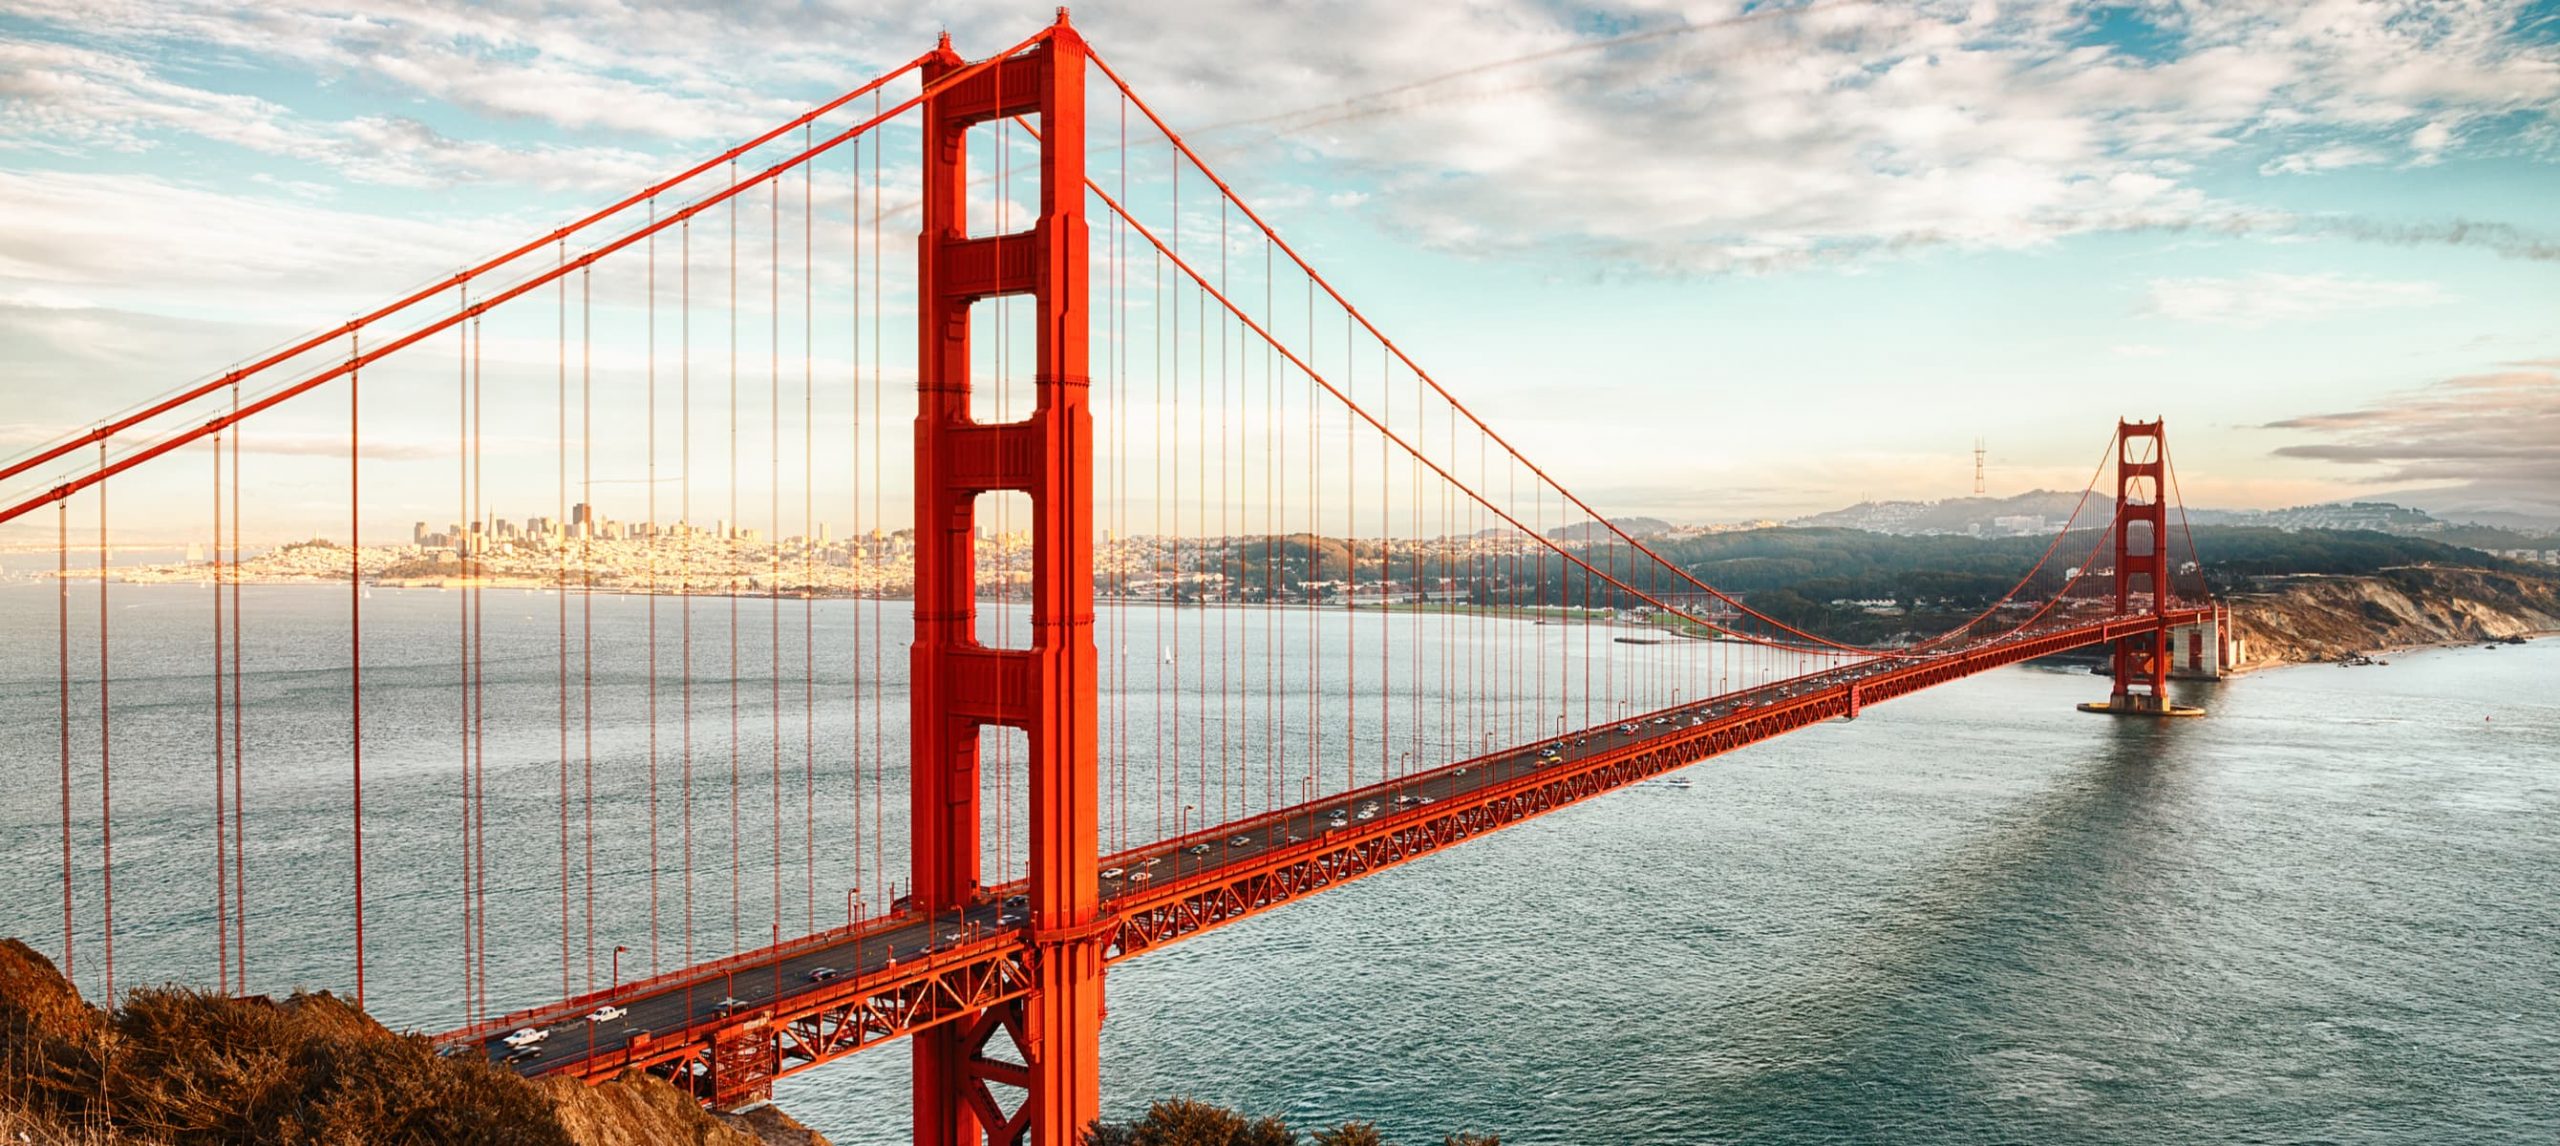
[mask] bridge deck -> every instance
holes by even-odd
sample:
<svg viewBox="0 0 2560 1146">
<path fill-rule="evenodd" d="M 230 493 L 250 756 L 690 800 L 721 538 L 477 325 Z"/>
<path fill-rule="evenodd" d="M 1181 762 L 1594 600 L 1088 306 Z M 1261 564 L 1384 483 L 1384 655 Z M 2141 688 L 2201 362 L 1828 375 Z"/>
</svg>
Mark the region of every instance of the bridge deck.
<svg viewBox="0 0 2560 1146">
<path fill-rule="evenodd" d="M 2067 619 L 1939 658 L 1867 661 L 1574 732 L 1105 857 L 1102 894 L 1106 957 L 1114 962 L 1502 826 L 1737 748 L 1963 676 L 2140 632 L 2160 623 L 2149 617 Z M 511 1064 L 524 1073 L 605 1077 L 629 1068 L 656 1067 L 692 1081 L 703 1098 L 719 1101 L 752 1093 L 781 1075 L 981 1010 L 1027 990 L 1030 953 L 1019 892 L 1008 886 L 963 913 L 893 915 L 495 1020 L 438 1038 L 448 1051 L 506 1059 L 505 1034 L 521 1026 L 550 1030 L 537 1053 Z M 628 1012 L 606 1023 L 585 1022 L 581 1016 L 609 1003 Z M 2172 625 L 2202 619 L 2202 610 L 2170 613 Z"/>
</svg>

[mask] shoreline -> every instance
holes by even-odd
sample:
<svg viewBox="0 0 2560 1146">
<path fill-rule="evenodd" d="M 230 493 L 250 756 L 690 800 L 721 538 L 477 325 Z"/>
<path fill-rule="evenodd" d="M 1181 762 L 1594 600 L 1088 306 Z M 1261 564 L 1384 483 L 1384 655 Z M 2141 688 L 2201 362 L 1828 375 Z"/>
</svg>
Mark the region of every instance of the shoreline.
<svg viewBox="0 0 2560 1146">
<path fill-rule="evenodd" d="M 2511 640 L 2505 637 L 2481 639 L 2444 640 L 2401 644 L 2379 645 L 2361 651 L 2361 655 L 2378 657 L 2485 646 L 2528 643 L 2560 638 L 2560 629 L 2546 629 L 2521 632 L 2513 635 L 2522 640 Z M 2249 663 L 2230 671 L 2227 677 L 2237 677 L 2261 671 L 2285 667 L 2340 666 L 2342 661 L 2326 659 L 2289 660 L 2281 659 L 2268 659 Z M 2387 665 L 2351 666 L 2345 667 L 2388 667 Z"/>
</svg>

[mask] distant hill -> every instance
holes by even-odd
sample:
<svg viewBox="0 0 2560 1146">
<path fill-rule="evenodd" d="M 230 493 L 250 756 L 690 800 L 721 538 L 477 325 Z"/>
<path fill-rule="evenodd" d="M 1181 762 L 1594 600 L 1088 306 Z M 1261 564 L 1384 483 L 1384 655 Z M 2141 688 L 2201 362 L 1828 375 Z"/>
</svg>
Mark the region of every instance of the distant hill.
<svg viewBox="0 0 2560 1146">
<path fill-rule="evenodd" d="M 2343 501 L 2270 510 L 2236 510 L 2193 507 L 2187 510 L 2188 525 L 2254 527 L 2282 530 L 2363 530 L 2409 537 L 2422 537 L 2505 556 L 2560 550 L 2549 530 L 2450 520 L 2422 510 L 2386 501 Z M 2041 490 L 2004 498 L 1960 498 L 1937 501 L 1870 501 L 1789 521 L 1791 527 L 1848 529 L 1902 536 L 1958 535 L 1982 537 L 2047 536 L 2061 528 L 2081 495 Z M 2111 493 L 2099 490 L 2078 524 L 2085 526 L 2106 521 Z"/>
<path fill-rule="evenodd" d="M 1590 541 L 1606 539 L 1614 536 L 1602 523 L 1585 521 L 1549 530 L 1548 536 L 1559 541 Z M 1612 520 L 1616 526 L 1627 534 L 1640 539 L 1669 533 L 1673 527 L 1669 521 L 1651 517 L 1625 517 Z"/>
<path fill-rule="evenodd" d="M 1899 535 L 1960 534 L 1982 536 L 2022 536 L 2057 531 L 2080 501 L 2079 493 L 2039 490 L 2004 498 L 1972 497 L 1930 501 L 1873 501 L 1789 521 L 1787 525 L 1818 528 L 1844 528 Z"/>
</svg>

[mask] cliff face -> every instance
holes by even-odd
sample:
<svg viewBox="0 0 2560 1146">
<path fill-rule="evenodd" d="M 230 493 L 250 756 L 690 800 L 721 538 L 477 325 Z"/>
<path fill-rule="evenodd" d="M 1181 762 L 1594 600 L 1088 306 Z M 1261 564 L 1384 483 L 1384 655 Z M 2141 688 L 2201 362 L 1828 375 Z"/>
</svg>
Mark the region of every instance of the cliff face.
<svg viewBox="0 0 2560 1146">
<path fill-rule="evenodd" d="M 2267 580 L 2227 598 L 2252 663 L 2330 661 L 2352 653 L 2435 644 L 2481 641 L 2560 630 L 2560 582 L 2515 573 L 2455 567 L 2416 566 L 2388 569 L 2370 576 L 2302 576 Z"/>
<path fill-rule="evenodd" d="M 44 956 L 15 940 L 0 940 L 0 1058 L 10 1064 L 0 1082 L 0 1138 L 18 1142 L 120 1146 L 143 1143 L 435 1141 L 582 1146 L 826 1146 L 826 1141 L 770 1107 L 744 1115 L 712 1115 L 656 1077 L 629 1075 L 595 1088 L 559 1078 L 530 1082 L 476 1058 L 440 1059 L 423 1037 L 393 1034 L 352 1005 L 325 993 L 277 1001 L 231 998 L 172 988 L 133 991 L 113 1014 L 87 1003 Z"/>
</svg>

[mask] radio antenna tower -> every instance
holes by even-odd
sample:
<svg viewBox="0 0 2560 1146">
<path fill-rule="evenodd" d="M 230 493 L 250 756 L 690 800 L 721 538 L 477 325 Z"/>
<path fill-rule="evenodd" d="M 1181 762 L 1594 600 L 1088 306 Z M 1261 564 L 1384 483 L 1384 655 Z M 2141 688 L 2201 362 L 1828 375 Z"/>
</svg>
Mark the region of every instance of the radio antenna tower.
<svg viewBox="0 0 2560 1146">
<path fill-rule="evenodd" d="M 1977 496 L 1985 495 L 1987 489 L 1985 478 L 1985 462 L 1986 448 L 1984 439 L 1978 436 L 1974 445 L 1974 474 L 1973 493 Z"/>
</svg>

